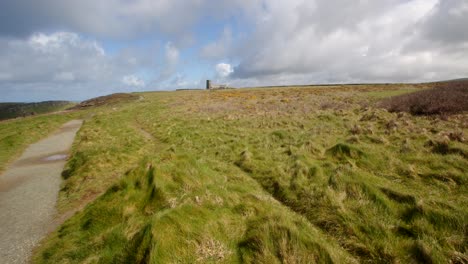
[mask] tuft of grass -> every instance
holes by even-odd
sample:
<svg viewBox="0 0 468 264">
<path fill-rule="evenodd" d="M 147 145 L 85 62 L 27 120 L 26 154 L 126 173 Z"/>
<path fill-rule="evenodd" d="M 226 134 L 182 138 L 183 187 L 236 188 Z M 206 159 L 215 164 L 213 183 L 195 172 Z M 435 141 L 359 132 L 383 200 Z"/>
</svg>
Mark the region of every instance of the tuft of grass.
<svg viewBox="0 0 468 264">
<path fill-rule="evenodd" d="M 326 151 L 327 154 L 335 158 L 341 159 L 350 158 L 356 159 L 364 155 L 364 152 L 350 145 L 342 143 L 338 143 Z"/>
<path fill-rule="evenodd" d="M 314 238 L 309 234 L 304 232 L 300 229 L 291 230 L 280 216 L 272 218 L 261 218 L 251 221 L 248 226 L 244 240 L 239 243 L 240 260 L 244 263 L 300 263 L 333 262 L 333 258 L 329 254 L 322 244 L 316 242 Z"/>
<path fill-rule="evenodd" d="M 431 256 L 431 255 L 430 251 L 427 246 L 424 245 L 421 241 L 417 241 L 414 245 L 412 250 L 413 250 L 415 258 L 416 261 L 420 263 L 424 263 L 431 264 L 435 262 Z"/>
</svg>

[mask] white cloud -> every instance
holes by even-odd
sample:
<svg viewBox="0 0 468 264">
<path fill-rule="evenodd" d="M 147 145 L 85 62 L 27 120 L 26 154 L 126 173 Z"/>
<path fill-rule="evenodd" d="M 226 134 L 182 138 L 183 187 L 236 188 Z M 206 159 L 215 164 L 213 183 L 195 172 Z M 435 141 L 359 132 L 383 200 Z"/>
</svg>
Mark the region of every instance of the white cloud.
<svg viewBox="0 0 468 264">
<path fill-rule="evenodd" d="M 10 81 L 12 78 L 13 77 L 11 73 L 7 72 L 0 72 L 0 81 Z"/>
<path fill-rule="evenodd" d="M 207 0 L 134 0 L 130 1 L 114 0 L 86 0 L 74 1 L 52 0 L 2 0 L 2 7 L 0 11 L 0 31 L 12 35 L 27 35 L 45 28 L 64 28 L 68 30 L 103 37 L 126 38 L 155 33 L 168 35 L 174 38 L 178 37 L 185 38 L 198 23 L 202 19 L 210 18 L 219 19 L 226 18 L 241 13 L 238 11 L 253 9 L 261 0 L 221 0 L 217 1 Z"/>
<path fill-rule="evenodd" d="M 170 82 L 170 85 L 175 88 L 182 89 L 191 89 L 200 87 L 199 82 L 191 80 L 189 80 L 186 78 L 188 77 L 183 74 L 177 73 L 174 77 Z"/>
<path fill-rule="evenodd" d="M 99 44 L 94 41 L 84 39 L 75 33 L 67 32 L 58 32 L 50 34 L 37 33 L 26 39 L 18 39 L 0 38 L 0 72 L 8 72 L 11 74 L 10 81 L 27 82 L 62 81 L 94 81 L 113 78 L 112 76 L 119 73 L 120 67 L 125 68 L 128 66 L 120 64 L 115 65 L 112 57 L 105 56 L 103 49 Z"/>
<path fill-rule="evenodd" d="M 158 82 L 166 81 L 168 79 L 173 75 L 176 73 L 178 64 L 179 64 L 180 54 L 179 49 L 171 42 L 167 42 L 165 46 L 164 52 L 164 56 L 165 60 L 164 67 L 161 71 L 160 75 L 158 79 Z"/>
<path fill-rule="evenodd" d="M 224 63 L 218 63 L 215 68 L 217 73 L 218 77 L 225 78 L 229 76 L 229 75 L 233 73 L 233 68 L 230 64 Z"/>
<path fill-rule="evenodd" d="M 62 72 L 55 74 L 53 78 L 54 81 L 74 81 L 75 79 L 75 75 L 71 72 Z"/>
<path fill-rule="evenodd" d="M 78 34 L 70 32 L 58 32 L 50 34 L 37 33 L 25 39 L 9 38 L 0 38 L 0 101 L 21 101 L 33 96 L 36 100 L 59 99 L 66 99 L 79 100 L 119 91 L 132 91 L 136 88 L 144 87 L 144 82 L 135 76 L 129 75 L 129 72 L 138 72 L 154 65 L 146 52 L 136 52 L 125 50 L 112 56 L 105 53 L 103 47 L 97 41 L 84 38 Z M 163 60 L 160 66 L 164 67 Z"/>
<path fill-rule="evenodd" d="M 179 50 L 170 42 L 168 42 L 165 47 L 165 54 L 166 62 L 169 67 L 174 67 L 178 64 L 179 60 L 179 55 L 180 57 Z"/>
<path fill-rule="evenodd" d="M 432 11 L 423 21 L 421 25 L 422 37 L 428 40 L 441 44 L 442 46 L 458 44 L 462 42 L 468 42 L 468 33 L 467 29 L 468 21 L 468 4 L 466 0 L 439 0 Z"/>
<path fill-rule="evenodd" d="M 135 75 L 127 75 L 122 78 L 122 83 L 129 86 L 138 87 L 143 87 L 145 86 L 145 82 L 137 76 Z"/>
<path fill-rule="evenodd" d="M 203 47 L 200 52 L 202 57 L 208 59 L 221 59 L 225 58 L 232 47 L 233 43 L 233 38 L 231 29 L 229 27 L 225 27 L 220 37 L 217 41 L 210 43 Z"/>
<path fill-rule="evenodd" d="M 31 46 L 35 49 L 37 49 L 45 52 L 51 50 L 59 48 L 66 43 L 73 45 L 77 44 L 79 38 L 77 34 L 72 33 L 68 32 L 57 32 L 51 35 L 47 35 L 42 33 L 37 33 L 33 35 L 29 38 L 29 42 Z"/>
<path fill-rule="evenodd" d="M 468 74 L 468 47 L 464 44 L 455 49 L 448 48 L 447 43 L 443 46 L 434 46 L 430 40 L 423 41 L 426 21 L 433 21 L 437 14 L 442 13 L 438 9 L 446 10 L 449 2 L 453 4 L 462 0 L 443 1 L 433 0 L 411 0 L 407 1 L 395 0 L 369 1 L 318 0 L 314 1 L 294 0 L 286 1 L 272 0 L 265 3 L 265 8 L 257 14 L 254 31 L 246 40 L 231 51 L 230 56 L 237 56 L 238 65 L 231 76 L 234 82 L 243 83 L 284 82 L 288 80 L 295 83 L 410 81 L 426 81 L 458 77 Z M 450 33 L 448 22 L 444 22 L 447 29 L 440 28 L 437 32 L 460 38 L 468 35 L 467 30 Z M 459 22 L 468 16 L 468 12 L 463 16 L 451 17 L 445 11 L 443 18 L 447 21 L 455 21 L 454 25 L 467 25 Z"/>
</svg>

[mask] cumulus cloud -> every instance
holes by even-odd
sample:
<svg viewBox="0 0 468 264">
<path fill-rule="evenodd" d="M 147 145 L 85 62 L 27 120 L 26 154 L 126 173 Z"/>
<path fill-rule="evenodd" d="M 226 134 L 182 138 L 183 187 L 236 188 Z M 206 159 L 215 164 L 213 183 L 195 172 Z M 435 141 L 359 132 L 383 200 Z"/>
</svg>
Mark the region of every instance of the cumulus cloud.
<svg viewBox="0 0 468 264">
<path fill-rule="evenodd" d="M 0 72 L 6 73 L 9 78 L 4 78 L 3 81 L 31 82 L 53 81 L 51 80 L 66 81 L 93 81 L 111 77 L 113 74 L 117 73 L 122 65 L 117 66 L 113 63 L 112 59 L 105 55 L 103 48 L 95 41 L 83 39 L 78 34 L 67 32 L 58 32 L 50 34 L 37 33 L 26 39 L 12 39 L 6 38 L 0 39 Z"/>
<path fill-rule="evenodd" d="M 429 40 L 439 42 L 445 45 L 459 44 L 468 41 L 468 33 L 467 29 L 468 21 L 468 2 L 464 0 L 447 0 L 443 1 L 439 1 L 427 17 L 423 21 L 422 25 L 423 37 Z"/>
<path fill-rule="evenodd" d="M 153 66 L 152 61 L 147 58 L 148 54 L 133 52 L 128 50 L 112 55 L 107 54 L 101 44 L 94 40 L 88 39 L 71 32 L 56 32 L 51 34 L 37 33 L 25 39 L 0 37 L 0 101 L 22 101 L 25 97 L 34 96 L 36 100 L 61 99 L 80 100 L 117 91 L 131 90 L 131 88 L 140 88 L 145 85 L 144 81 L 132 73 Z M 177 54 L 169 51 L 169 68 L 174 63 Z M 161 60 L 160 65 L 163 70 L 166 65 Z"/>
<path fill-rule="evenodd" d="M 172 79 L 169 84 L 170 85 L 174 88 L 172 89 L 191 89 L 201 87 L 200 84 L 200 82 L 198 81 L 189 80 L 186 75 L 179 73 L 177 73 Z"/>
<path fill-rule="evenodd" d="M 111 0 L 102 0 L 98 1 L 92 0 L 71 1 L 55 0 L 2 0 L 0 12 L 0 34 L 6 34 L 14 36 L 30 34 L 45 29 L 62 29 L 105 37 L 132 37 L 147 33 L 156 32 L 173 36 L 179 36 L 183 37 L 203 18 L 211 17 L 219 19 L 238 13 L 259 0 L 248 1 L 242 0 L 224 0 L 220 1 L 202 0 L 139 0 L 133 1 Z"/>
<path fill-rule="evenodd" d="M 468 62 L 463 62 L 458 59 L 448 50 L 432 47 L 425 50 L 408 50 L 409 45 L 420 45 L 422 21 L 430 24 L 436 17 L 433 10 L 442 8 L 441 4 L 436 0 L 388 1 L 345 1 L 338 0 L 328 1 L 308 1 L 297 0 L 285 2 L 279 1 L 269 1 L 263 13 L 259 14 L 254 33 L 238 50 L 240 64 L 234 68 L 233 79 L 266 79 L 273 80 L 296 79 L 305 82 L 356 82 L 389 81 L 417 81 L 432 80 L 455 77 L 465 74 L 468 68 Z M 468 54 L 468 48 L 460 50 L 465 58 Z M 458 8 L 467 18 L 468 13 Z M 447 16 L 447 20 L 453 20 Z"/>
<path fill-rule="evenodd" d="M 233 43 L 233 38 L 231 29 L 229 27 L 225 27 L 220 37 L 217 41 L 210 43 L 204 46 L 201 50 L 201 54 L 202 58 L 209 59 L 217 59 L 215 60 L 223 59 L 227 57 L 229 52 L 232 47 Z"/>
<path fill-rule="evenodd" d="M 127 75 L 122 78 L 122 83 L 129 86 L 138 87 L 143 87 L 145 86 L 145 82 L 142 79 L 135 75 Z"/>
<path fill-rule="evenodd" d="M 158 82 L 166 81 L 168 79 L 174 74 L 176 73 L 178 64 L 179 64 L 180 54 L 179 50 L 173 43 L 169 42 L 165 44 L 164 53 L 165 68 L 162 70 L 158 79 Z"/>
<path fill-rule="evenodd" d="M 165 56 L 167 65 L 171 67 L 175 67 L 179 61 L 179 55 L 180 57 L 179 50 L 170 42 L 168 42 L 165 47 Z"/>
<path fill-rule="evenodd" d="M 55 74 L 53 78 L 54 81 L 73 81 L 75 80 L 75 76 L 74 73 L 70 72 L 60 72 L 56 74 Z"/>
<path fill-rule="evenodd" d="M 215 68 L 217 73 L 217 76 L 221 78 L 225 78 L 229 76 L 229 75 L 233 73 L 233 68 L 230 64 L 224 63 L 218 63 Z"/>
</svg>

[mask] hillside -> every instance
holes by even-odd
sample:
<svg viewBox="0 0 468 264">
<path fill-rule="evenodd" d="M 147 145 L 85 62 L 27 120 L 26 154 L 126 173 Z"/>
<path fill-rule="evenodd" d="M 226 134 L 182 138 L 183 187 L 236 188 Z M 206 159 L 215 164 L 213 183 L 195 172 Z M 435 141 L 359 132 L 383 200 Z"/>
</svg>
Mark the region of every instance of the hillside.
<svg viewBox="0 0 468 264">
<path fill-rule="evenodd" d="M 139 97 L 135 95 L 126 93 L 117 93 L 109 95 L 94 98 L 81 102 L 78 104 L 70 108 L 70 110 L 81 110 L 89 108 L 93 108 L 103 106 L 108 106 L 113 105 L 124 102 L 129 102 L 135 100 L 137 100 Z"/>
<path fill-rule="evenodd" d="M 43 101 L 45 102 L 25 103 L 0 103 L 0 120 L 10 119 L 20 117 L 30 116 L 38 114 L 43 114 L 63 110 L 74 105 L 74 102 L 64 101 Z"/>
<path fill-rule="evenodd" d="M 468 191 L 467 187 L 468 147 L 465 137 L 468 132 L 468 117 L 466 112 L 452 114 L 442 118 L 435 116 L 414 116 L 404 112 L 394 114 L 379 107 L 382 99 L 433 87 L 426 85 L 362 85 L 346 86 L 166 92 L 136 94 L 140 99 L 86 109 L 93 114 L 79 132 L 63 175 L 64 181 L 59 195 L 58 210 L 65 215 L 73 215 L 48 237 L 36 252 L 34 262 L 41 263 L 313 263 L 319 262 L 348 263 L 463 263 L 468 261 L 467 250 Z"/>
</svg>

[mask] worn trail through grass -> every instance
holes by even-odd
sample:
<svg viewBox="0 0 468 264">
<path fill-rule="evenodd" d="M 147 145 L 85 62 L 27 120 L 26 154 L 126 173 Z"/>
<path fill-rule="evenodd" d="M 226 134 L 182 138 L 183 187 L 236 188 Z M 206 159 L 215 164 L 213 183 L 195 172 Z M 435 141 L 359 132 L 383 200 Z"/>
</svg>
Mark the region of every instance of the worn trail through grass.
<svg viewBox="0 0 468 264">
<path fill-rule="evenodd" d="M 0 263 L 26 263 L 29 258 L 34 247 L 47 233 L 54 225 L 55 205 L 60 186 L 61 179 L 60 175 L 65 164 L 66 157 L 74 138 L 82 123 L 80 120 L 74 120 L 65 124 L 54 134 L 28 147 L 19 159 L 14 162 L 0 177 Z"/>
</svg>

